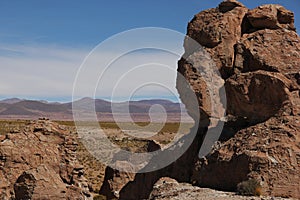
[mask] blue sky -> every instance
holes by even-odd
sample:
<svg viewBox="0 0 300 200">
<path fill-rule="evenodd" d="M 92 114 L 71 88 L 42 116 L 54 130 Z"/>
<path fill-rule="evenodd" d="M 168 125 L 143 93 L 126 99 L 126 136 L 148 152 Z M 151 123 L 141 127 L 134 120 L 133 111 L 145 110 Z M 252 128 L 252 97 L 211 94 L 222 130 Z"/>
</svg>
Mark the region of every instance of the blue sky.
<svg viewBox="0 0 300 200">
<path fill-rule="evenodd" d="M 0 98 L 14 97 L 29 98 L 41 98 L 52 100 L 66 101 L 70 99 L 71 84 L 82 61 L 89 51 L 102 41 L 117 33 L 134 28 L 145 27 L 160 27 L 172 29 L 185 34 L 188 21 L 192 19 L 193 15 L 205 9 L 215 7 L 219 4 L 221 0 L 158 0 L 148 1 L 144 0 L 110 1 L 97 0 L 81 1 L 65 1 L 53 0 L 49 1 L 31 0 L 22 1 L 12 0 L 0 0 L 0 67 L 1 71 L 0 78 Z M 242 0 L 241 2 L 251 9 L 261 4 L 274 3 L 280 4 L 293 11 L 296 19 L 295 23 L 298 30 L 300 30 L 300 0 Z M 143 94 L 142 97 L 148 96 Z"/>
<path fill-rule="evenodd" d="M 152 1 L 140 0 L 114 1 L 92 0 L 87 1 L 55 0 L 48 1 L 32 0 L 21 1 L 13 0 L 2 0 L 0 3 L 0 22 L 1 28 L 0 41 L 4 42 L 22 44 L 44 44 L 61 45 L 91 48 L 103 40 L 112 35 L 133 28 L 149 26 L 170 28 L 185 33 L 187 22 L 198 12 L 205 9 L 215 7 L 219 4 L 220 0 L 174 0 L 170 1 L 164 0 L 156 0 Z M 300 2 L 296 0 L 243 0 L 242 3 L 248 7 L 252 8 L 261 4 L 272 3 L 278 3 L 295 12 L 296 18 L 296 26 L 300 28 Z"/>
</svg>

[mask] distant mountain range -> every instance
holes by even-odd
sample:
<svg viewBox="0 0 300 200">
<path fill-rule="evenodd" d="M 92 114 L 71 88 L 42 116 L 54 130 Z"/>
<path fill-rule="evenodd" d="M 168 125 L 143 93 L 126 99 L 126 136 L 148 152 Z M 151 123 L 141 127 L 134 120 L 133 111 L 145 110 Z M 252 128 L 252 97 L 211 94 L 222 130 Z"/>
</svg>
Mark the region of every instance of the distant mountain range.
<svg viewBox="0 0 300 200">
<path fill-rule="evenodd" d="M 99 121 L 113 121 L 112 106 L 113 104 L 114 115 L 124 116 L 124 121 L 128 120 L 125 114 L 128 110 L 128 106 L 132 118 L 136 121 L 149 121 L 149 110 L 153 105 L 158 104 L 164 107 L 168 117 L 168 121 L 178 121 L 182 117 L 189 118 L 184 108 L 183 104 L 161 99 L 155 99 L 145 100 L 114 103 L 100 99 L 84 98 L 74 102 L 76 105 L 76 109 L 83 112 L 89 107 L 94 105 Z M 0 100 L 0 119 L 36 119 L 40 117 L 46 117 L 55 120 L 73 120 L 72 102 L 65 103 L 51 102 L 36 100 L 30 100 L 14 98 L 8 99 Z M 153 109 L 152 111 L 159 122 L 162 111 Z"/>
</svg>

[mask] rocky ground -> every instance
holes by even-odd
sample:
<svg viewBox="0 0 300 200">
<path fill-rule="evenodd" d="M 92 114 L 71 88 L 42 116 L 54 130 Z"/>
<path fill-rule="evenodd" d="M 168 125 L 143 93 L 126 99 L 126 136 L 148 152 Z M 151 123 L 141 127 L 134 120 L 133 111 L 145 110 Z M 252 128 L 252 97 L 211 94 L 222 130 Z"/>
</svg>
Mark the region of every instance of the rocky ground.
<svg viewBox="0 0 300 200">
<path fill-rule="evenodd" d="M 66 189 L 70 187 L 82 192 L 73 194 L 80 199 L 85 190 L 87 197 L 97 196 L 104 180 L 105 171 L 109 169 L 92 155 L 80 141 L 73 122 L 65 121 L 60 121 L 54 122 L 47 119 L 42 119 L 38 121 L 20 120 L 4 120 L 0 121 L 0 142 L 1 168 L 0 190 L 2 195 L 0 199 L 7 199 L 15 197 L 18 192 L 15 186 L 18 178 L 23 173 L 31 173 L 35 176 L 37 180 L 22 185 L 28 193 L 20 195 L 37 200 L 37 197 L 62 199 L 70 198 L 64 194 Z M 103 129 L 105 133 L 112 142 L 124 149 L 134 152 L 146 152 L 150 149 L 163 147 L 169 143 L 176 135 L 176 131 L 178 128 L 178 123 L 169 123 L 156 135 L 151 140 L 135 139 L 125 133 L 132 132 L 137 132 L 137 130 L 129 130 L 122 132 L 115 123 L 107 123 L 101 123 Z M 121 177 L 118 182 L 116 178 L 114 185 L 123 184 L 123 187 L 129 180 Z M 84 128 L 87 134 L 97 128 L 88 125 Z M 62 196 L 59 196 L 60 192 L 51 190 L 52 187 L 58 188 L 58 184 L 61 189 Z M 185 124 L 184 130 L 182 134 L 187 133 L 191 124 Z M 45 185 L 40 179 L 45 178 L 48 185 Z M 39 156 L 41 161 L 37 162 L 34 155 Z M 41 187 L 35 188 L 39 184 L 43 184 L 47 189 Z M 84 187 L 84 191 L 76 187 Z M 75 175 L 80 173 L 80 179 Z M 10 167 L 16 168 L 12 171 Z M 22 152 L 17 150 L 22 148 Z M 57 152 L 62 150 L 62 153 Z M 148 123 L 142 123 L 141 125 Z M 65 151 L 65 147 L 68 147 Z M 32 190 L 32 193 L 28 192 Z"/>
<path fill-rule="evenodd" d="M 84 167 L 80 165 L 76 157 L 78 144 L 77 135 L 64 126 L 43 119 L 38 121 L 33 121 L 27 124 L 22 129 L 15 129 L 7 133 L 0 135 L 0 197 L 4 200 L 14 199 L 18 200 L 29 199 L 76 199 L 80 200 L 89 199 L 93 199 L 89 191 L 87 179 L 83 176 L 84 172 Z"/>
<path fill-rule="evenodd" d="M 7 199 L 11 198 L 22 199 L 26 198 L 31 199 L 37 199 L 41 198 L 52 199 L 88 199 L 94 196 L 96 197 L 104 178 L 105 166 L 98 161 L 85 149 L 83 145 L 79 142 L 73 126 L 65 126 L 46 120 L 41 120 L 37 121 L 8 121 L 0 123 L 5 125 L 7 134 L 0 135 L 1 169 L 1 179 L 0 183 L 1 199 Z M 149 199 L 208 199 L 273 199 L 270 197 L 251 197 L 239 196 L 234 193 L 218 191 L 206 188 L 200 188 L 187 183 L 179 183 L 173 179 L 169 178 L 161 178 L 154 186 Z M 106 131 L 113 140 L 121 146 L 125 144 L 119 143 L 127 137 L 117 129 L 110 128 L 106 128 Z M 115 178 L 112 186 L 121 188 L 128 183 L 129 179 L 134 181 L 134 174 L 126 177 L 120 176 Z M 132 151 L 147 151 L 147 145 L 146 141 L 136 141 L 130 145 Z M 169 133 L 164 133 L 165 136 L 159 135 L 155 137 L 159 141 L 164 141 L 172 138 Z M 91 131 L 91 126 L 86 128 Z M 106 168 L 107 174 L 110 168 Z M 105 199 L 104 195 L 100 198 Z M 111 173 L 115 173 L 112 169 Z"/>
<path fill-rule="evenodd" d="M 197 187 L 187 183 L 179 183 L 175 180 L 170 178 L 166 177 L 162 178 L 154 185 L 153 190 L 148 200 L 183 200 L 181 199 L 190 200 L 196 200 L 194 199 L 201 200 L 281 200 L 288 199 L 277 197 L 267 197 L 259 196 L 261 197 L 249 196 L 240 196 L 235 193 L 231 192 L 224 192 L 211 189 L 207 188 L 203 188 Z M 289 200 L 293 200 L 290 197 Z"/>
</svg>

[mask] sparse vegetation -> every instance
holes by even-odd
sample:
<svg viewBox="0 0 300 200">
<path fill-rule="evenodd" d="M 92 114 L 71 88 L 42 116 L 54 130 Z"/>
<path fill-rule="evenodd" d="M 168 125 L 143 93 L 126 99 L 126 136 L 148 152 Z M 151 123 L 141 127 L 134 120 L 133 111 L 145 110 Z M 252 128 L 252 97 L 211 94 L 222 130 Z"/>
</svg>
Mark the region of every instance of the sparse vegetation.
<svg viewBox="0 0 300 200">
<path fill-rule="evenodd" d="M 250 179 L 246 181 L 244 181 L 242 182 L 237 185 L 237 192 L 239 195 L 252 196 L 261 196 L 262 194 L 262 189 L 261 185 L 259 181 L 254 179 Z"/>
<path fill-rule="evenodd" d="M 26 126 L 26 124 L 30 121 L 28 120 L 0 120 L 0 135 L 1 135 L 14 131 L 19 130 Z"/>
<path fill-rule="evenodd" d="M 148 144 L 147 140 L 141 139 L 135 139 L 123 133 L 120 129 L 116 123 L 110 122 L 100 122 L 100 125 L 112 143 L 118 145 L 121 149 L 132 152 L 139 153 L 147 151 Z M 85 166 L 85 177 L 90 181 L 93 192 L 98 193 L 102 183 L 104 179 L 104 175 L 105 167 L 102 163 L 92 156 L 83 145 L 79 142 L 79 147 L 77 153 L 77 157 L 80 163 Z M 154 136 L 150 138 L 158 142 L 163 146 L 169 144 L 174 138 L 178 130 L 180 123 L 166 123 L 162 130 Z M 190 123 L 186 123 L 182 125 L 181 129 L 183 132 L 179 134 L 186 134 L 190 132 L 190 128 L 194 125 Z M 74 128 L 74 122 L 66 121 L 58 121 L 59 124 L 69 126 Z M 126 127 L 130 128 L 132 124 L 123 122 L 121 127 Z M 149 124 L 146 122 L 138 122 L 137 124 L 140 126 L 145 126 Z M 86 125 L 89 126 L 88 122 Z"/>
<path fill-rule="evenodd" d="M 166 133 L 175 132 L 175 133 L 179 130 L 179 126 L 184 133 L 188 133 L 190 128 L 194 125 L 191 123 L 182 123 L 182 124 L 175 122 L 167 122 L 169 123 L 165 123 L 163 128 L 158 132 L 161 133 Z M 117 123 L 113 122 L 99 122 L 100 127 L 104 129 L 115 129 L 120 130 L 120 128 Z M 55 121 L 58 123 L 62 125 L 71 126 L 75 126 L 75 123 L 72 121 Z M 133 123 L 126 122 L 122 122 L 121 125 L 125 128 L 132 129 L 133 125 Z M 141 127 L 141 128 L 146 126 L 149 125 L 149 122 L 136 122 L 135 124 Z M 149 130 L 147 131 L 156 130 L 156 123 L 152 123 L 152 125 L 147 128 Z M 89 126 L 89 124 L 90 123 L 86 122 L 86 126 Z M 181 128 L 180 126 L 181 124 Z"/>
</svg>

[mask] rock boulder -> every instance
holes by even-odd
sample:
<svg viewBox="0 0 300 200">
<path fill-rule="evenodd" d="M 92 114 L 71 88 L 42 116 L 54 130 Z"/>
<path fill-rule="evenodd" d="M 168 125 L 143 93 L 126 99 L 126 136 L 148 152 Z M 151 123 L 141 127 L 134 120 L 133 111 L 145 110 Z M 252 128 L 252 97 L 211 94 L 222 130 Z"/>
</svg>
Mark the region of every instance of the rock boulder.
<svg viewBox="0 0 300 200">
<path fill-rule="evenodd" d="M 27 199 L 76 199 L 80 200 L 91 199 L 91 195 L 89 191 L 87 181 L 84 177 L 84 172 L 82 167 L 80 167 L 76 158 L 76 152 L 78 144 L 75 133 L 71 132 L 67 128 L 47 120 L 38 120 L 40 121 L 30 123 L 22 130 L 17 133 L 10 133 L 5 135 L 0 141 L 0 195 L 1 199 L 14 199 L 18 200 Z"/>
</svg>

